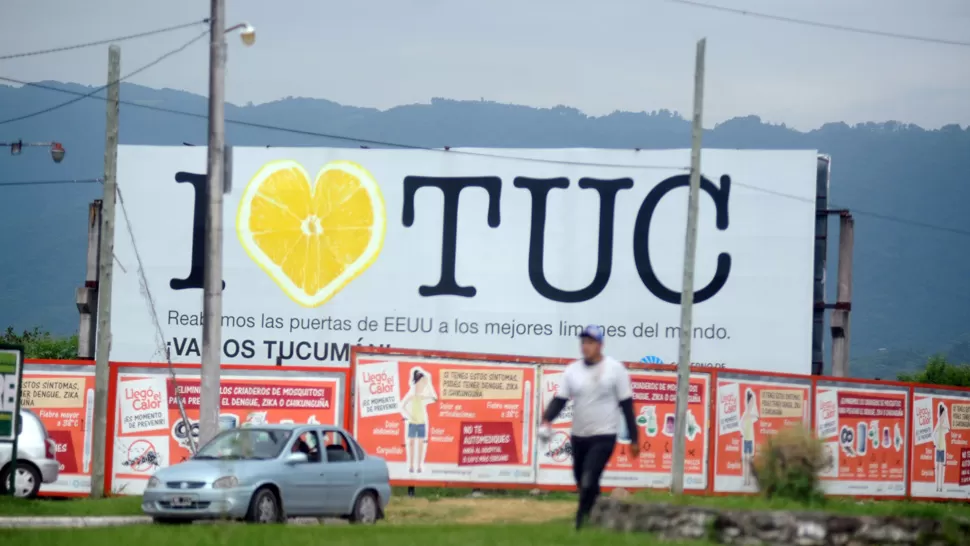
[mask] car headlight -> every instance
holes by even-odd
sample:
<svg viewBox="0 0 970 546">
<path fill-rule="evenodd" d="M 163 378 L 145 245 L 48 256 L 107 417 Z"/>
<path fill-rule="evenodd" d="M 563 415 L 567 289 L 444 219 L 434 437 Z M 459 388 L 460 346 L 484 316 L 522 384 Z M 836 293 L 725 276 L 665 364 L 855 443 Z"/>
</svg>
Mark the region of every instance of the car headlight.
<svg viewBox="0 0 970 546">
<path fill-rule="evenodd" d="M 146 489 L 150 489 L 159 487 L 161 485 L 161 481 L 156 477 L 152 476 L 149 480 L 146 486 Z"/>
<path fill-rule="evenodd" d="M 212 487 L 215 489 L 223 489 L 236 487 L 239 483 L 237 478 L 234 476 L 226 476 L 218 479 L 213 482 Z"/>
</svg>

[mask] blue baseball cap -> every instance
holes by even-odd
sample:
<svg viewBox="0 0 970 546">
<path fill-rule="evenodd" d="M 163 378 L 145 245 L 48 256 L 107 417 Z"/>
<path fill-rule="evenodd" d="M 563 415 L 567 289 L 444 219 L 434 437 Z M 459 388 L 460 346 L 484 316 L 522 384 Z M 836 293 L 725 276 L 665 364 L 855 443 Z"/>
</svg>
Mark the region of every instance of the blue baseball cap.
<svg viewBox="0 0 970 546">
<path fill-rule="evenodd" d="M 579 337 L 582 338 L 588 338 L 598 342 L 602 343 L 604 337 L 603 330 L 600 326 L 596 325 L 588 325 L 580 332 Z"/>
</svg>

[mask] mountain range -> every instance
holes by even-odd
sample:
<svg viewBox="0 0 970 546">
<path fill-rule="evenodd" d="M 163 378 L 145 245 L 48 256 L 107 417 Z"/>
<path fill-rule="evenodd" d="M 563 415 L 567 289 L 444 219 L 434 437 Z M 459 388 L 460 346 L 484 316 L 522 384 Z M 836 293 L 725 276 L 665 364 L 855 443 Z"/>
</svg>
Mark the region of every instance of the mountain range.
<svg viewBox="0 0 970 546">
<path fill-rule="evenodd" d="M 959 249 L 970 245 L 970 220 L 964 204 L 970 197 L 970 129 L 955 124 L 932 130 L 892 121 L 851 126 L 837 121 L 806 133 L 749 116 L 732 119 L 704 131 L 704 148 L 815 149 L 832 157 L 831 204 L 852 210 L 856 219 L 852 321 L 852 376 L 888 378 L 919 365 L 928 354 L 942 352 L 963 359 L 970 357 L 970 256 Z M 684 148 L 690 146 L 690 123 L 674 111 L 618 112 L 596 118 L 571 107 L 538 108 L 490 102 L 440 99 L 382 110 L 341 105 L 327 100 L 289 97 L 263 105 L 226 105 L 227 119 L 251 124 L 228 124 L 227 140 L 232 145 L 315 146 L 359 146 L 338 136 L 427 147 L 521 147 Z M 38 326 L 56 333 L 70 333 L 78 327 L 73 290 L 83 282 L 86 245 L 87 204 L 102 195 L 98 184 L 0 187 L 0 255 L 5 265 L 0 273 L 0 325 L 22 329 Z M 22 121 L 2 121 L 56 105 L 97 89 L 69 83 L 37 82 L 39 86 L 0 86 L 0 140 L 62 141 L 68 153 L 62 164 L 51 163 L 45 150 L 25 150 L 21 156 L 0 155 L 0 182 L 84 179 L 102 176 L 105 117 L 104 93 Z M 122 83 L 120 141 L 125 144 L 180 145 L 206 143 L 206 97 L 170 89 L 153 89 Z M 837 225 L 831 221 L 828 279 L 835 280 Z M 829 302 L 834 298 L 834 282 L 829 281 Z M 259 125 L 291 128 L 278 132 Z"/>
</svg>

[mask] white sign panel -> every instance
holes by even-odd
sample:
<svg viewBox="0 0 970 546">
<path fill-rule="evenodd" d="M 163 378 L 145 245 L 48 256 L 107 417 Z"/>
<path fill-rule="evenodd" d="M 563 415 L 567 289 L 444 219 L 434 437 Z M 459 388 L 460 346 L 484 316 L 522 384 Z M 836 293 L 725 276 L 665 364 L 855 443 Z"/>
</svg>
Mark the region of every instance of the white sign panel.
<svg viewBox="0 0 970 546">
<path fill-rule="evenodd" d="M 350 346 L 359 344 L 541 356 L 576 356 L 578 329 L 591 323 L 604 326 L 610 355 L 625 360 L 677 360 L 689 151 L 467 149 L 446 151 L 306 148 L 235 148 L 230 189 L 224 196 L 222 349 L 225 363 L 347 365 Z M 816 151 L 705 150 L 697 253 L 693 345 L 696 364 L 792 373 L 810 373 Z M 122 146 L 119 152 L 119 184 L 167 346 L 159 348 L 139 279 L 135 250 L 123 221 L 116 236 L 111 360 L 136 362 L 161 361 L 167 348 L 174 362 L 201 361 L 206 148 Z"/>
</svg>

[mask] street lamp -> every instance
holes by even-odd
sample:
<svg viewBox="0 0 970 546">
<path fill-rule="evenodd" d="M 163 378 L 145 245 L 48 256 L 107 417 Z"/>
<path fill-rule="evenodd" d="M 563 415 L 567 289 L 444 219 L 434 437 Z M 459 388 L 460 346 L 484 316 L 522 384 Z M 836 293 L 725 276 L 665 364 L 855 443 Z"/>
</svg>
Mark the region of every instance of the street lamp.
<svg viewBox="0 0 970 546">
<path fill-rule="evenodd" d="M 52 160 L 56 163 L 61 163 L 64 158 L 66 151 L 62 144 L 58 142 L 25 142 L 19 140 L 12 142 L 0 142 L 0 147 L 9 147 L 12 155 L 20 155 L 25 147 L 45 147 L 49 149 Z"/>
<path fill-rule="evenodd" d="M 248 23 L 244 22 L 243 23 L 237 24 L 230 27 L 225 30 L 226 34 L 236 30 L 240 30 L 240 36 L 241 40 L 245 46 L 250 46 L 255 43 L 256 35 L 255 28 Z"/>
</svg>

